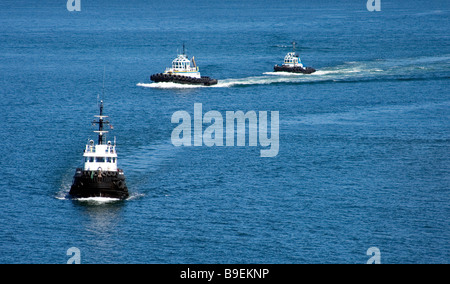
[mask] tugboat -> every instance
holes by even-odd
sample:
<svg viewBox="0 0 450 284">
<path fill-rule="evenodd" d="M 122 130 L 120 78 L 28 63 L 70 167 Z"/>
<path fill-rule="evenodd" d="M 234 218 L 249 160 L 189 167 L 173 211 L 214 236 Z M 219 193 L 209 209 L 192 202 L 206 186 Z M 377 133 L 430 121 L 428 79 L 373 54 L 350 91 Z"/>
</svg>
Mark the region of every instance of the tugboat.
<svg viewBox="0 0 450 284">
<path fill-rule="evenodd" d="M 93 132 L 98 133 L 98 143 L 96 146 L 94 141 L 90 140 L 84 151 L 84 168 L 77 168 L 71 189 L 69 193 L 72 197 L 77 198 L 104 197 L 124 200 L 129 197 L 128 189 L 126 184 L 123 170 L 118 169 L 117 162 L 116 142 L 114 140 L 114 145 L 109 141 L 105 143 L 105 139 L 104 134 L 109 133 L 103 128 L 111 123 L 105 119 L 109 118 L 103 115 L 103 101 L 100 102 L 100 115 L 94 117 L 98 119 L 93 121 L 93 125 L 98 124 L 99 130 Z"/>
<path fill-rule="evenodd" d="M 190 61 L 188 58 L 185 51 L 185 47 L 183 44 L 183 53 L 178 55 L 176 59 L 173 60 L 172 64 L 172 68 L 167 68 L 164 73 L 153 74 L 149 79 L 154 82 L 171 82 L 181 84 L 199 85 L 210 86 L 218 84 L 218 80 L 205 76 L 201 76 L 201 75 L 195 61 L 195 56 Z"/>
<path fill-rule="evenodd" d="M 305 67 L 302 63 L 299 55 L 295 51 L 295 47 L 296 43 L 294 41 L 293 44 L 293 52 L 288 53 L 285 57 L 283 66 L 275 65 L 274 70 L 276 72 L 287 72 L 296 73 L 311 74 L 317 71 L 314 68 L 310 67 Z"/>
</svg>

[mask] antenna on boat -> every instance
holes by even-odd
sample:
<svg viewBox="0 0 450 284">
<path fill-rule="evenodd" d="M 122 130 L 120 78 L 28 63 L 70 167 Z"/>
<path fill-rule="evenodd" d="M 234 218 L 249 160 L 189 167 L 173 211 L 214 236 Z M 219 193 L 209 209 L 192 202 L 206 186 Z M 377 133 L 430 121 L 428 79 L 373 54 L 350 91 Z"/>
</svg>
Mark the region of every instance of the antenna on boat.
<svg viewBox="0 0 450 284">
<path fill-rule="evenodd" d="M 295 54 L 296 48 L 296 44 L 298 44 L 294 41 L 292 42 L 293 46 L 293 51 Z"/>
<path fill-rule="evenodd" d="M 104 66 L 103 80 L 102 87 L 102 91 L 101 98 L 103 101 L 104 97 L 105 81 L 106 66 Z M 100 107 L 100 95 L 98 92 L 97 99 L 97 106 Z"/>
<path fill-rule="evenodd" d="M 104 95 L 105 83 L 106 66 L 104 66 L 103 80 L 102 91 L 102 99 L 104 99 Z"/>
<path fill-rule="evenodd" d="M 100 110 L 100 114 L 95 116 L 99 119 L 93 121 L 93 125 L 98 124 L 99 128 L 98 131 L 93 131 L 98 134 L 98 144 L 102 146 L 104 139 L 104 134 L 108 133 L 108 131 L 105 131 L 104 128 L 105 125 L 109 125 L 111 123 L 108 121 L 104 119 L 109 117 L 108 116 L 104 116 L 103 113 L 104 106 L 103 104 L 104 94 L 105 84 L 106 66 L 104 66 L 103 80 L 102 89 L 102 97 L 100 100 L 99 96 L 101 95 L 98 95 L 97 100 L 98 106 Z"/>
<path fill-rule="evenodd" d="M 183 55 L 186 55 L 185 47 L 185 43 L 183 43 Z"/>
</svg>

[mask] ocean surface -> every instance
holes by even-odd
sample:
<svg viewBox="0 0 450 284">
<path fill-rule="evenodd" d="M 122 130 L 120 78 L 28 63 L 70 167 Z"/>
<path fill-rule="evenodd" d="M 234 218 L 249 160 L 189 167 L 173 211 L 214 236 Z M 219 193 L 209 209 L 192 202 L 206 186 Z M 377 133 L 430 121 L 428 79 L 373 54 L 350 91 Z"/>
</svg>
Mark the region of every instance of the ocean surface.
<svg viewBox="0 0 450 284">
<path fill-rule="evenodd" d="M 66 263 L 68 248 L 79 248 L 81 263 L 364 263 L 370 258 L 366 253 L 371 246 L 380 249 L 382 263 L 450 263 L 450 2 L 446 0 L 382 1 L 382 12 L 367 12 L 366 1 L 234 0 L 153 1 L 81 0 L 82 12 L 68 12 L 65 0 L 40 1 L 2 0 L 0 4 L 0 172 L 0 263 Z M 261 147 L 174 147 L 171 140 L 173 113 L 180 110 L 193 114 L 195 102 L 203 104 L 203 111 L 280 111 L 279 154 L 273 158 L 260 158 Z M 105 101 L 105 111 L 115 128 L 109 137 L 117 136 L 119 165 L 125 172 L 131 196 L 127 201 L 73 200 L 68 196 L 75 169 L 82 165 L 82 155 L 87 140 L 95 137 L 92 125 L 99 97 Z M 189 56 L 194 56 L 202 74 L 220 79 L 214 88 L 150 83 L 149 75 L 164 71 L 182 48 L 184 42 Z M 295 40 L 304 63 L 319 70 L 313 75 L 273 74 L 273 65 L 281 63 Z"/>
</svg>

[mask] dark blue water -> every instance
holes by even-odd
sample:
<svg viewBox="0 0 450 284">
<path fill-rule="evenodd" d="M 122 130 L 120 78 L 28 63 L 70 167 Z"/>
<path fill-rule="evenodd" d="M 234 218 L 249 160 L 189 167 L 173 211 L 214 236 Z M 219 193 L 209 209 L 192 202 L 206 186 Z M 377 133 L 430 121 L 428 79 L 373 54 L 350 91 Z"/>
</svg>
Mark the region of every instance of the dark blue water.
<svg viewBox="0 0 450 284">
<path fill-rule="evenodd" d="M 2 0 L 0 4 L 0 157 L 0 263 L 66 263 L 66 251 L 73 246 L 81 249 L 81 263 L 364 263 L 368 260 L 367 249 L 374 246 L 380 249 L 382 263 L 450 263 L 450 5 L 448 1 L 382 1 L 382 12 L 367 12 L 365 1 L 202 1 L 82 1 L 82 12 L 68 13 L 65 0 L 44 1 Z M 260 147 L 174 147 L 171 143 L 171 114 L 181 109 L 193 114 L 195 103 L 203 103 L 203 111 L 280 111 L 280 151 L 276 158 L 260 158 Z M 104 90 L 105 110 L 114 125 L 120 157 L 119 163 L 127 175 L 131 198 L 123 202 L 97 203 L 72 200 L 67 196 L 75 169 L 79 166 L 86 141 L 94 136 L 90 122 L 97 111 L 97 96 L 101 94 L 104 68 L 106 72 Z M 149 76 L 168 66 L 184 42 L 203 73 L 222 80 L 212 88 L 178 88 L 150 83 Z M 320 70 L 312 76 L 272 75 L 273 65 L 281 63 L 293 40 L 297 41 L 304 63 Z"/>
</svg>

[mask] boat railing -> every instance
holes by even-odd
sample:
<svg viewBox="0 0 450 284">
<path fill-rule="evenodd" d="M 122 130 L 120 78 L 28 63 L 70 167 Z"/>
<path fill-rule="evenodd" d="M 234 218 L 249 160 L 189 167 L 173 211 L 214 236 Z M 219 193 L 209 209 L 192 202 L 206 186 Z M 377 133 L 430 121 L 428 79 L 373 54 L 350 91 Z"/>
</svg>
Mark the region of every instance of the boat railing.
<svg viewBox="0 0 450 284">
<path fill-rule="evenodd" d="M 87 145 L 85 151 L 83 152 L 88 153 L 96 153 L 96 147 L 94 146 Z M 105 153 L 109 153 L 112 154 L 116 153 L 116 151 L 115 146 L 109 146 L 105 149 Z"/>
<path fill-rule="evenodd" d="M 172 72 L 199 72 L 199 67 L 182 68 L 170 68 L 170 67 L 165 69 L 165 73 Z"/>
</svg>

